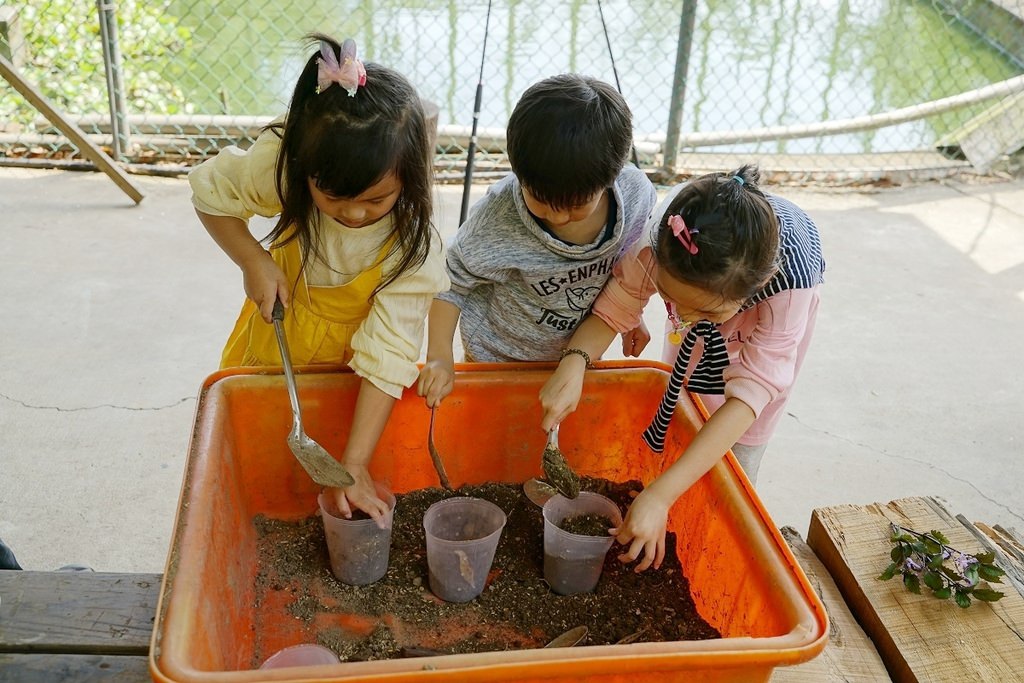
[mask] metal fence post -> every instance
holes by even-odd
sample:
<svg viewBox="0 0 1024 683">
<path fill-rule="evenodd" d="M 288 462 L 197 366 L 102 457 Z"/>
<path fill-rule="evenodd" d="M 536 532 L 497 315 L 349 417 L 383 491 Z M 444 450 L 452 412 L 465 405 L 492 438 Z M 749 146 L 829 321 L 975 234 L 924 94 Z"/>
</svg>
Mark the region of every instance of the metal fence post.
<svg viewBox="0 0 1024 683">
<path fill-rule="evenodd" d="M 696 0 L 683 0 L 676 59 L 665 145 L 663 152 L 663 164 L 669 173 L 675 173 L 681 128 L 683 107 L 685 99 L 687 75 L 696 11 Z"/>
<path fill-rule="evenodd" d="M 112 157 L 119 160 L 129 147 L 129 133 L 121 68 L 121 61 L 117 33 L 117 17 L 113 0 L 97 0 L 105 69 L 112 130 Z"/>
</svg>

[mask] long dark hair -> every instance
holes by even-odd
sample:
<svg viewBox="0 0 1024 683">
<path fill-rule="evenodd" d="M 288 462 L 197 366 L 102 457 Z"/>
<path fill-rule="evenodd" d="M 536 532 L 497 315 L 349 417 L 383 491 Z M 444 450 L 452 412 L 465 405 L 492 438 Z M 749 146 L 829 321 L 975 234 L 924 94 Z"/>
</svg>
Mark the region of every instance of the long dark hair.
<svg viewBox="0 0 1024 683">
<path fill-rule="evenodd" d="M 420 98 L 408 80 L 393 70 L 375 63 L 365 62 L 366 83 L 351 97 L 341 85 L 332 85 L 317 93 L 317 60 L 321 41 L 326 42 L 338 57 L 341 45 L 330 37 L 316 32 L 305 37 L 317 45 L 298 78 L 285 120 L 268 125 L 282 138 L 276 166 L 277 189 L 283 208 L 276 225 L 266 238 L 280 245 L 299 238 L 303 270 L 311 256 L 320 257 L 315 206 L 307 183 L 313 177 L 318 188 L 337 197 L 356 197 L 392 171 L 401 183 L 401 193 L 391 212 L 395 244 L 388 256 L 398 250 L 402 254 L 396 266 L 386 273 L 373 295 L 405 272 L 420 267 L 426 260 L 432 236 L 432 145 Z"/>
<path fill-rule="evenodd" d="M 721 296 L 724 300 L 745 301 L 757 293 L 778 269 L 780 240 L 778 223 L 773 209 L 758 186 L 760 174 L 755 165 L 745 165 L 732 172 L 706 174 L 687 183 L 670 203 L 660 220 L 655 248 L 658 264 L 675 278 Z M 698 251 L 692 255 L 679 241 L 667 226 L 670 215 L 680 215 L 693 235 Z"/>
</svg>

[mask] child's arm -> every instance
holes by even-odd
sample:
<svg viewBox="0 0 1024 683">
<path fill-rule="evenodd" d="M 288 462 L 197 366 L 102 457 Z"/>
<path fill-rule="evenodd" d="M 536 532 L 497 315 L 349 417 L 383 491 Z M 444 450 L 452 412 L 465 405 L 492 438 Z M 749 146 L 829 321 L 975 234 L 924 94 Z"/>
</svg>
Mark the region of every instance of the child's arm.
<svg viewBox="0 0 1024 683">
<path fill-rule="evenodd" d="M 617 333 L 629 334 L 633 340 L 640 331 L 649 338 L 642 316 L 644 308 L 655 290 L 651 276 L 653 265 L 653 253 L 639 241 L 615 264 L 611 277 L 593 304 L 591 312 L 576 329 L 566 348 L 583 351 L 592 359 L 598 359 L 605 352 Z M 576 409 L 581 395 L 586 361 L 581 354 L 573 353 L 564 356 L 555 372 L 542 389 L 540 396 L 544 414 L 541 427 L 547 432 Z M 624 336 L 624 348 L 627 342 Z"/>
<path fill-rule="evenodd" d="M 339 510 L 346 519 L 351 516 L 353 507 L 362 510 L 379 523 L 387 513 L 388 505 L 377 497 L 373 480 L 369 473 L 368 466 L 379 439 L 387 423 L 396 399 L 376 387 L 370 380 L 362 378 L 352 420 L 351 430 L 342 458 L 342 463 L 355 479 L 355 483 L 345 488 L 330 489 Z"/>
<path fill-rule="evenodd" d="M 257 305 L 265 322 L 271 323 L 273 306 L 276 298 L 281 298 L 282 304 L 287 307 L 289 303 L 289 287 L 284 274 L 270 255 L 250 233 L 245 221 L 236 217 L 208 214 L 197 209 L 196 213 L 209 234 L 220 247 L 242 271 L 244 289 L 247 297 Z"/>
<path fill-rule="evenodd" d="M 541 426 L 546 433 L 576 409 L 582 394 L 582 388 L 587 362 L 581 353 L 568 353 L 562 358 L 553 374 L 541 389 L 540 400 L 544 413 Z M 609 346 L 617 333 L 600 318 L 592 314 L 587 316 L 577 328 L 566 348 L 579 350 L 585 353 L 592 359 L 599 358 Z"/>
<path fill-rule="evenodd" d="M 729 398 L 709 419 L 696 434 L 690 444 L 679 458 L 635 498 L 620 528 L 611 530 L 620 544 L 629 545 L 629 549 L 618 557 L 621 562 L 630 562 L 642 558 L 635 568 L 638 573 L 650 567 L 659 568 L 665 556 L 665 539 L 668 511 L 678 498 L 715 465 L 752 424 L 755 418 L 754 411 L 744 402 L 736 398 Z"/>
<path fill-rule="evenodd" d="M 439 299 L 433 299 L 428 318 L 428 345 L 425 363 L 419 374 L 417 394 L 425 397 L 428 407 L 434 408 L 453 390 L 454 380 L 454 358 L 453 349 L 455 332 L 461 311 L 455 304 Z"/>
</svg>

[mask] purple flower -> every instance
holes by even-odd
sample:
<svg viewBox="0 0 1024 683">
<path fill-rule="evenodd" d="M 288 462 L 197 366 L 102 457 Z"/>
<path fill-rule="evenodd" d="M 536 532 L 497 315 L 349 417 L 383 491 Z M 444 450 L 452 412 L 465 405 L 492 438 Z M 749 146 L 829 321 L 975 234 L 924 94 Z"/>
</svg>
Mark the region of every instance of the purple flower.
<svg viewBox="0 0 1024 683">
<path fill-rule="evenodd" d="M 969 555 L 962 553 L 958 553 L 956 557 L 954 558 L 953 563 L 957 571 L 962 575 L 966 574 L 966 573 L 970 567 L 978 563 L 977 559 Z"/>
</svg>

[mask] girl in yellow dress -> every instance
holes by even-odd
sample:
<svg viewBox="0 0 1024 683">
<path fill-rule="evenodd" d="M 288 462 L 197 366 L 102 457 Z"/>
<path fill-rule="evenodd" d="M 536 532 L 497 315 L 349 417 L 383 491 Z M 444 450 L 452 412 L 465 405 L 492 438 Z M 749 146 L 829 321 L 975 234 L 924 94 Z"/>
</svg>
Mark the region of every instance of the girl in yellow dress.
<svg viewBox="0 0 1024 683">
<path fill-rule="evenodd" d="M 362 379 L 342 464 L 354 476 L 355 484 L 331 491 L 343 516 L 358 508 L 380 521 L 389 508 L 377 496 L 367 467 L 396 399 L 416 381 L 426 315 L 435 294 L 449 288 L 440 236 L 432 224 L 432 139 L 418 94 L 403 76 L 383 66 L 358 61 L 354 40 L 342 43 L 322 34 L 310 35 L 319 45 L 299 76 L 286 117 L 268 125 L 248 151 L 230 146 L 189 174 L 196 212 L 209 234 L 242 271 L 246 302 L 223 351 L 221 367 L 282 364 L 270 316 L 278 298 L 287 310 L 283 321 L 294 365 L 347 363 Z M 269 250 L 249 233 L 248 219 L 254 215 L 278 218 L 266 240 Z"/>
</svg>

